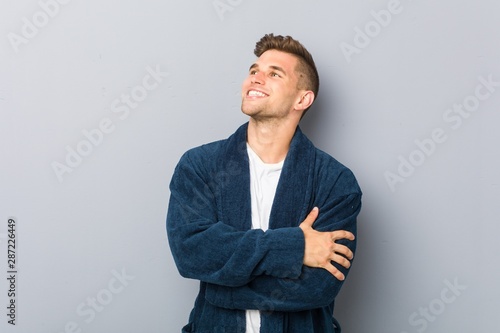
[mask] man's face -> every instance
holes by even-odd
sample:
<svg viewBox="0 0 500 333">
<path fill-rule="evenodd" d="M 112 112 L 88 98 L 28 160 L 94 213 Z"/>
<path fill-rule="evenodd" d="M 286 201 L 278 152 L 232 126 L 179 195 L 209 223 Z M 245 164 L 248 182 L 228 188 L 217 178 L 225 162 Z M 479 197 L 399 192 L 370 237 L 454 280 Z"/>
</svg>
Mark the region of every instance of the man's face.
<svg viewBox="0 0 500 333">
<path fill-rule="evenodd" d="M 295 70 L 298 61 L 296 57 L 287 53 L 275 50 L 268 50 L 262 54 L 250 68 L 248 77 L 244 81 L 242 87 L 242 103 L 241 110 L 247 115 L 257 120 L 276 119 L 276 120 L 288 117 L 301 93 L 297 88 L 298 80 Z"/>
</svg>

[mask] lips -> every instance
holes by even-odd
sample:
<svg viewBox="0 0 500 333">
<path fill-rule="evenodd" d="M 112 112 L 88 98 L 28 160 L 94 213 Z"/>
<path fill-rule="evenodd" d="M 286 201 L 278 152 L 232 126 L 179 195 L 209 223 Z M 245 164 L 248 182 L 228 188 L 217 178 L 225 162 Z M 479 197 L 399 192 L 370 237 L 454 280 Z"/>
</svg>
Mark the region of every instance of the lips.
<svg viewBox="0 0 500 333">
<path fill-rule="evenodd" d="M 260 91 L 256 90 L 252 90 L 254 89 L 247 91 L 247 96 L 250 97 L 268 97 L 268 95 Z"/>
</svg>

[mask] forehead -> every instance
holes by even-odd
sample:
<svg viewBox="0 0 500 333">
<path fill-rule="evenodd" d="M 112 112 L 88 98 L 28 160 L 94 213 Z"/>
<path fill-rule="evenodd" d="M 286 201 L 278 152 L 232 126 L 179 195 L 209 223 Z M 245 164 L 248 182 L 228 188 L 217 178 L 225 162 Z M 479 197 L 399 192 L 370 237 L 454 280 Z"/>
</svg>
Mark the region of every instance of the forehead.
<svg viewBox="0 0 500 333">
<path fill-rule="evenodd" d="M 290 72 L 293 72 L 299 60 L 292 54 L 276 50 L 268 50 L 261 55 L 256 61 L 255 64 L 262 66 L 278 66 Z"/>
</svg>

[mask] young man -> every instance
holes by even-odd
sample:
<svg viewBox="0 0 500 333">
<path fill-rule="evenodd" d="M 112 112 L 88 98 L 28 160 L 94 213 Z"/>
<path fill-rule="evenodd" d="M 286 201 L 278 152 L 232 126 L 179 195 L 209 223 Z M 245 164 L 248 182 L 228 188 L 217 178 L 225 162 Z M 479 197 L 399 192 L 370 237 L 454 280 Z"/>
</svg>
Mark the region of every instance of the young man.
<svg viewBox="0 0 500 333">
<path fill-rule="evenodd" d="M 315 148 L 298 127 L 299 121 L 312 104 L 318 92 L 319 80 L 314 62 L 308 51 L 294 38 L 268 34 L 256 43 L 255 54 L 258 58 L 250 67 L 249 73 L 242 86 L 242 111 L 251 118 L 228 138 L 193 149 L 184 154 L 176 168 L 170 185 L 171 195 L 167 217 L 167 229 L 170 247 L 180 274 L 185 277 L 200 280 L 200 290 L 187 324 L 181 332 L 212 333 L 319 333 L 340 332 L 340 328 L 333 316 L 334 301 L 349 269 L 355 248 L 356 219 L 361 207 L 361 192 L 351 171 L 327 154 Z"/>
</svg>

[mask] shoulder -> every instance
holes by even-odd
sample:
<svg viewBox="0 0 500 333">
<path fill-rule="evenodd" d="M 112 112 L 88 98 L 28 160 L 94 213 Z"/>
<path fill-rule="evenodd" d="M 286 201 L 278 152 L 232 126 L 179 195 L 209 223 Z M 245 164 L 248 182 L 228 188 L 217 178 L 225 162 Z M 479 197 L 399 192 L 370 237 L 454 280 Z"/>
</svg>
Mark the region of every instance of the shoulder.
<svg viewBox="0 0 500 333">
<path fill-rule="evenodd" d="M 315 147 L 316 152 L 315 157 L 315 173 L 319 186 L 327 187 L 333 190 L 339 195 L 361 194 L 361 189 L 353 172 L 345 165 L 329 154 Z"/>
<path fill-rule="evenodd" d="M 231 159 L 235 159 L 237 155 L 241 155 L 242 153 L 246 153 L 246 123 L 237 129 L 236 132 L 225 139 L 215 141 L 192 148 L 185 152 L 180 159 L 179 165 L 186 165 L 199 166 L 207 169 L 220 167 L 219 163 L 223 163 Z"/>
<path fill-rule="evenodd" d="M 224 150 L 224 146 L 227 140 L 220 140 L 201 145 L 190 149 L 185 152 L 181 157 L 179 161 L 178 166 L 189 165 L 194 167 L 198 166 L 202 166 L 207 167 L 211 164 L 215 163 L 221 156 Z"/>
<path fill-rule="evenodd" d="M 332 156 L 324 151 L 316 147 L 298 127 L 291 146 L 303 148 L 300 152 L 301 159 L 307 159 L 311 158 L 314 160 L 313 165 L 313 177 L 314 187 L 322 194 L 328 193 L 335 196 L 344 196 L 353 194 L 357 194 L 361 195 L 361 191 L 355 176 L 351 170 Z"/>
</svg>

